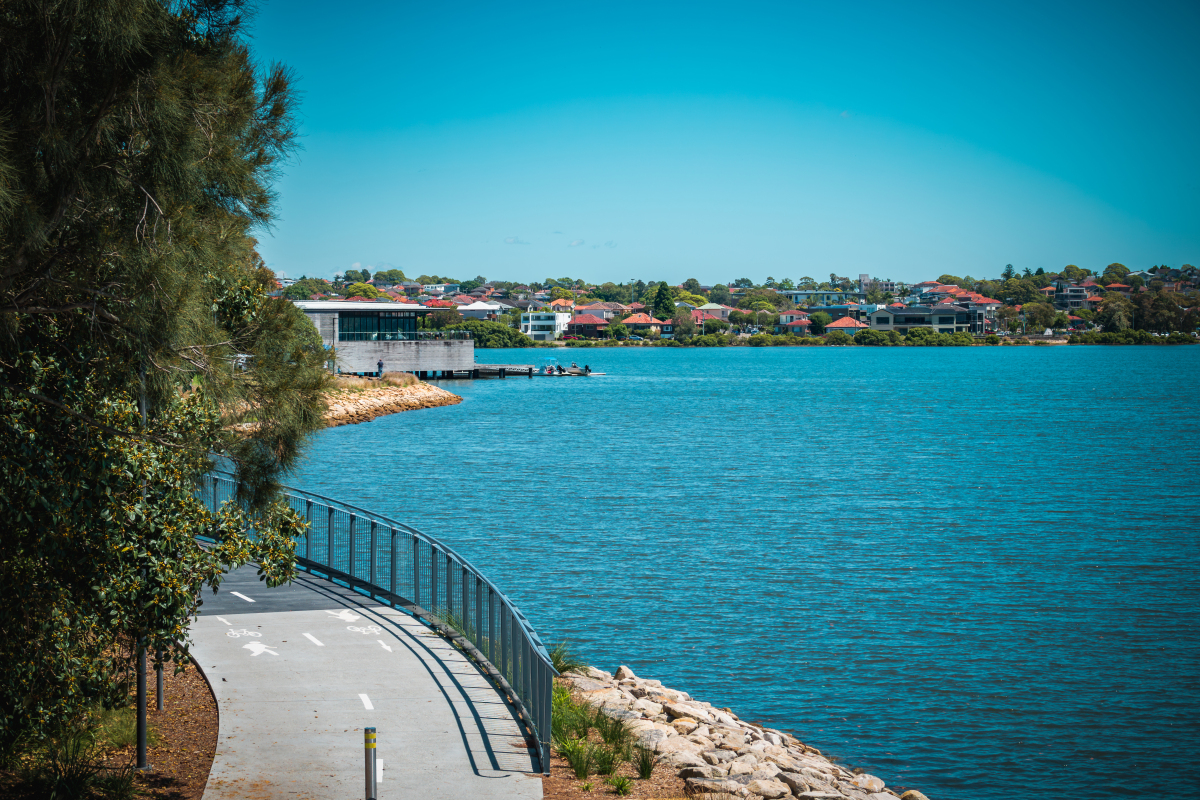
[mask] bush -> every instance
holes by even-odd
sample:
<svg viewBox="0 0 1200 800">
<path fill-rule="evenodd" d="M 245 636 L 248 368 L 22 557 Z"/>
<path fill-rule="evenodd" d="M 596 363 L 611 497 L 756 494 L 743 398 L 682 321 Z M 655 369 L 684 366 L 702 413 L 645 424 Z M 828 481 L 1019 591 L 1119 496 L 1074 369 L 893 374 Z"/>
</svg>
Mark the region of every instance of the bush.
<svg viewBox="0 0 1200 800">
<path fill-rule="evenodd" d="M 655 756 L 653 751 L 647 748 L 638 746 L 635 750 L 633 761 L 634 768 L 636 769 L 639 779 L 645 780 L 651 778 L 655 764 Z"/>
<path fill-rule="evenodd" d="M 612 775 L 624 761 L 622 748 L 614 745 L 606 745 L 590 748 L 592 761 L 596 773 L 600 775 Z"/>
<path fill-rule="evenodd" d="M 985 342 L 988 345 L 1000 345 L 1000 337 L 995 334 L 991 334 L 986 337 Z"/>
<path fill-rule="evenodd" d="M 826 345 L 837 346 L 842 346 L 854 344 L 854 339 L 849 335 L 842 331 L 835 331 L 825 336 Z"/>
<path fill-rule="evenodd" d="M 1126 329 L 1121 331 L 1105 332 L 1086 332 L 1071 335 L 1068 339 L 1068 344 L 1105 344 L 1124 345 L 1147 344 L 1197 344 L 1197 339 L 1186 334 L 1174 332 L 1165 337 L 1156 337 L 1143 330 Z"/>
<path fill-rule="evenodd" d="M 523 333 L 503 323 L 484 320 L 466 319 L 452 323 L 449 327 L 455 330 L 467 330 L 472 332 L 475 347 L 484 349 L 501 348 L 522 348 L 535 346 L 535 341 Z"/>
<path fill-rule="evenodd" d="M 854 336 L 854 343 L 865 346 L 887 346 L 892 343 L 885 333 L 875 330 L 862 330 Z"/>
</svg>

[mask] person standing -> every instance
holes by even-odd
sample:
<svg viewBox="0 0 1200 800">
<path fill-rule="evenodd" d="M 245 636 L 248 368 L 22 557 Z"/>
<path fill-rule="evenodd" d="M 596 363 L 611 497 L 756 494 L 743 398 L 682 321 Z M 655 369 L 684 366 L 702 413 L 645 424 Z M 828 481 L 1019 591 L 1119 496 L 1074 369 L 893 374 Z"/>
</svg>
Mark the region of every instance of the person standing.
<svg viewBox="0 0 1200 800">
<path fill-rule="evenodd" d="M 377 362 L 378 373 L 378 377 L 382 378 L 383 374 L 383 369 L 384 365 L 382 359 Z"/>
</svg>

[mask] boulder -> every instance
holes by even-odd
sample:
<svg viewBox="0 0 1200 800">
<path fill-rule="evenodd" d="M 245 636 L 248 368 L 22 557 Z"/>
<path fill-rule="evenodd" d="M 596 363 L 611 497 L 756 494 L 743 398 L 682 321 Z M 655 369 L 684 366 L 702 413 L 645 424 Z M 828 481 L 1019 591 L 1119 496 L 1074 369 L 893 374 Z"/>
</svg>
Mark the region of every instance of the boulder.
<svg viewBox="0 0 1200 800">
<path fill-rule="evenodd" d="M 670 737 L 659 743 L 657 748 L 658 752 L 663 753 L 677 751 L 701 752 L 703 747 L 681 736 Z"/>
<path fill-rule="evenodd" d="M 755 770 L 755 766 L 741 761 L 736 760 L 729 763 L 729 776 L 744 775 L 751 775 Z"/>
<path fill-rule="evenodd" d="M 708 765 L 702 766 L 689 766 L 679 770 L 678 776 L 682 778 L 719 779 L 724 777 L 724 773 L 720 768 Z"/>
<path fill-rule="evenodd" d="M 867 800 L 896 800 L 896 796 L 887 792 L 880 792 L 876 793 L 868 794 Z"/>
<path fill-rule="evenodd" d="M 575 689 L 579 691 L 596 691 L 613 689 L 610 683 L 592 678 L 587 678 L 579 676 L 567 676 L 567 678 Z"/>
<path fill-rule="evenodd" d="M 677 702 L 664 703 L 664 709 L 668 715 L 674 718 L 687 718 L 696 720 L 711 721 L 711 716 L 708 711 L 700 707 L 694 705 Z"/>
<path fill-rule="evenodd" d="M 696 730 L 699 725 L 695 720 L 685 717 L 673 720 L 672 727 L 681 735 L 687 735 Z"/>
<path fill-rule="evenodd" d="M 909 790 L 900 795 L 901 800 L 929 800 L 929 798 L 921 792 L 917 790 Z"/>
<path fill-rule="evenodd" d="M 638 680 L 636 675 L 626 666 L 619 666 L 615 674 L 615 678 L 619 681 L 624 680 Z"/>
<path fill-rule="evenodd" d="M 778 774 L 776 778 L 787 785 L 793 793 L 798 795 L 814 787 L 810 786 L 803 776 L 797 773 L 784 771 Z"/>
<path fill-rule="evenodd" d="M 756 756 L 748 753 L 748 754 L 739 755 L 733 760 L 739 763 L 747 764 L 753 767 L 758 764 L 758 760 Z"/>
<path fill-rule="evenodd" d="M 590 666 L 585 668 L 585 674 L 589 677 L 595 680 L 610 681 L 614 677 L 609 673 Z"/>
<path fill-rule="evenodd" d="M 709 766 L 708 762 L 701 758 L 700 754 L 689 751 L 674 751 L 664 754 L 661 758 L 661 762 L 673 767 L 679 768 Z M 717 767 L 718 771 L 724 774 L 724 769 Z"/>
<path fill-rule="evenodd" d="M 845 796 L 840 793 L 833 790 L 822 790 L 810 790 L 797 795 L 798 800 L 845 800 Z"/>
<path fill-rule="evenodd" d="M 713 779 L 689 778 L 685 780 L 685 784 L 692 793 L 701 793 L 716 794 L 721 793 L 739 795 L 742 789 L 742 784 L 726 779 Z"/>
<path fill-rule="evenodd" d="M 725 750 L 713 750 L 703 752 L 699 755 L 708 763 L 714 765 L 732 762 L 736 756 L 735 753 Z"/>
<path fill-rule="evenodd" d="M 686 737 L 688 740 L 700 745 L 703 751 L 717 749 L 715 743 L 706 737 L 697 735 L 694 733 Z"/>
<path fill-rule="evenodd" d="M 642 716 L 649 717 L 653 717 L 662 713 L 663 709 L 662 705 L 646 699 L 636 699 L 631 706 L 632 710 L 640 712 Z"/>
<path fill-rule="evenodd" d="M 851 780 L 851 783 L 871 793 L 876 793 L 881 791 L 885 788 L 885 783 L 882 779 L 866 773 L 862 773 L 854 776 Z"/>
<path fill-rule="evenodd" d="M 768 800 L 774 800 L 790 796 L 791 792 L 787 785 L 777 780 L 752 780 L 747 787 L 750 792 L 758 795 Z"/>
<path fill-rule="evenodd" d="M 657 750 L 660 745 L 668 739 L 667 733 L 657 728 L 652 728 L 639 731 L 635 734 L 635 743 L 644 748 L 652 750 Z"/>
</svg>

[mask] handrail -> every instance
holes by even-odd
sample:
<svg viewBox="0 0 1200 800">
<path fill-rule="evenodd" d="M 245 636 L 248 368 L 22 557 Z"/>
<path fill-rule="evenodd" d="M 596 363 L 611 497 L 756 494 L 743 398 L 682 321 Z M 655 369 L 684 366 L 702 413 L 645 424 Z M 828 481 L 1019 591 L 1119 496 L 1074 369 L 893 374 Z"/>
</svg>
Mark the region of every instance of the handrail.
<svg viewBox="0 0 1200 800">
<path fill-rule="evenodd" d="M 514 603 L 465 558 L 440 541 L 396 520 L 311 492 L 283 486 L 282 494 L 291 508 L 306 518 L 307 530 L 297 547 L 297 565 L 309 572 L 345 584 L 385 604 L 405 611 L 441 631 L 477 661 L 484 672 L 508 694 L 537 742 L 541 772 L 549 775 L 551 713 L 553 678 L 558 675 L 540 638 Z M 200 480 L 199 498 L 214 513 L 226 502 L 237 502 L 237 477 L 223 470 L 213 470 Z"/>
<path fill-rule="evenodd" d="M 438 340 L 471 340 L 473 336 L 471 330 L 419 330 L 415 331 L 396 331 L 390 332 L 368 331 L 339 331 L 338 335 L 339 341 L 415 341 Z"/>
</svg>

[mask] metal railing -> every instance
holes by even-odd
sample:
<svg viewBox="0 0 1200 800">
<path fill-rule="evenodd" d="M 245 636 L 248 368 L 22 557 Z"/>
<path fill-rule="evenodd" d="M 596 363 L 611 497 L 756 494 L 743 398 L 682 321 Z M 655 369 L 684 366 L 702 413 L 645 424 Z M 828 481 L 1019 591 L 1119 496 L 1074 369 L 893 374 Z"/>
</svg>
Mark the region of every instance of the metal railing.
<svg viewBox="0 0 1200 800">
<path fill-rule="evenodd" d="M 352 331 L 339 331 L 338 335 L 339 341 L 422 341 L 445 340 L 472 340 L 472 332 L 468 330 L 420 330 L 418 331 L 372 332 Z"/>
<path fill-rule="evenodd" d="M 407 612 L 440 630 L 478 662 L 482 670 L 508 694 L 537 743 L 540 768 L 549 775 L 552 689 L 555 672 L 546 649 L 531 625 L 515 605 L 467 559 L 436 539 L 395 520 L 320 495 L 285 487 L 282 493 L 291 507 L 308 521 L 308 532 L 297 544 L 297 565 L 306 571 L 346 585 L 382 603 Z M 214 471 L 200 479 L 199 496 L 210 510 L 217 511 L 223 503 L 237 500 L 237 480 L 229 473 Z"/>
</svg>

